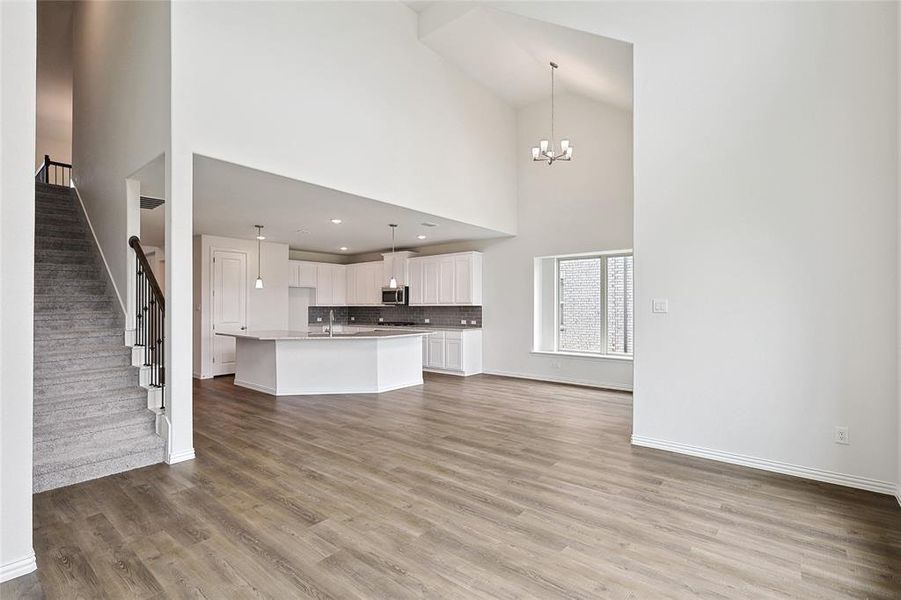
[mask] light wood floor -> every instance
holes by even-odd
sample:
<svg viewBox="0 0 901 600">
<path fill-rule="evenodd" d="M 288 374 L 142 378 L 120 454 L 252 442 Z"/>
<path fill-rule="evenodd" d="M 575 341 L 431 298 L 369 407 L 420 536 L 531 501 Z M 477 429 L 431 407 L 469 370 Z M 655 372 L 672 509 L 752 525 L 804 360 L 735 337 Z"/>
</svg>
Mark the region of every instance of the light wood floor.
<svg viewBox="0 0 901 600">
<path fill-rule="evenodd" d="M 227 377 L 195 383 L 195 461 L 172 466 L 159 465 L 35 495 L 35 543 L 39 567 L 37 575 L 3 585 L 3 596 L 63 598 L 652 598 L 901 598 L 901 512 L 894 498 L 630 446 L 631 397 L 627 394 L 485 376 L 464 379 L 431 375 L 423 387 L 370 396 L 271 397 L 234 387 Z"/>
</svg>

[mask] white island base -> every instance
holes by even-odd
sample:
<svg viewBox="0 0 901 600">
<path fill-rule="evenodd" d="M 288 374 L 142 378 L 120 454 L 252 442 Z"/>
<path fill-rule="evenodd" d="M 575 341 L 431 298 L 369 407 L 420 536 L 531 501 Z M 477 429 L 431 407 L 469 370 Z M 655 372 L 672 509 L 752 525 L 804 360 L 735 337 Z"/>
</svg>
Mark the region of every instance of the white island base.
<svg viewBox="0 0 901 600">
<path fill-rule="evenodd" d="M 324 338 L 263 339 L 236 335 L 236 370 L 234 384 L 277 396 L 288 395 L 378 393 L 422 384 L 421 333 L 379 337 L 355 336 Z"/>
</svg>

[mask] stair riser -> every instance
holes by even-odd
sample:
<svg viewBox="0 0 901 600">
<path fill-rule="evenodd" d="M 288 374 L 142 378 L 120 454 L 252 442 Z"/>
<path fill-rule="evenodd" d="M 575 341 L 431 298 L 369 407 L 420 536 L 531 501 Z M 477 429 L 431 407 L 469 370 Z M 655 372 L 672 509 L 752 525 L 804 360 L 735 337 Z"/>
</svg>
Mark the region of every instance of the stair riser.
<svg viewBox="0 0 901 600">
<path fill-rule="evenodd" d="M 36 493 L 102 477 L 163 462 L 165 461 L 165 448 L 146 450 L 145 451 L 117 458 L 73 468 L 48 473 L 36 474 L 33 481 L 33 491 Z"/>
<path fill-rule="evenodd" d="M 108 400 L 92 400 L 80 405 L 72 404 L 68 405 L 55 403 L 46 407 L 35 406 L 34 417 L 35 427 L 43 425 L 94 416 L 100 417 L 145 409 L 148 401 L 146 397 Z"/>
<path fill-rule="evenodd" d="M 43 382 L 36 380 L 34 390 L 35 404 L 44 399 L 51 399 L 55 396 L 77 392 L 87 393 L 92 392 L 102 392 L 106 389 L 138 385 L 138 375 L 136 370 L 134 374 L 125 374 L 103 379 L 85 380 L 78 380 L 76 373 L 70 378 L 64 376 Z"/>
<path fill-rule="evenodd" d="M 115 310 L 115 305 L 112 300 L 106 299 L 91 299 L 87 300 L 72 298 L 61 298 L 61 299 L 50 301 L 37 301 L 34 308 L 36 313 L 55 312 L 78 313 L 103 311 L 105 314 Z"/>
<path fill-rule="evenodd" d="M 42 202 L 38 202 L 35 206 L 36 221 L 40 221 L 47 217 L 57 217 L 80 218 L 80 211 L 74 205 L 61 202 L 56 203 Z"/>
<path fill-rule="evenodd" d="M 36 223 L 39 219 L 40 224 L 45 227 L 50 226 L 59 226 L 72 227 L 77 225 L 83 228 L 84 222 L 80 214 L 74 213 L 67 215 L 61 215 L 59 214 L 36 216 Z"/>
<path fill-rule="evenodd" d="M 60 236 L 36 236 L 35 242 L 36 252 L 47 250 L 64 250 L 84 252 L 88 252 L 93 250 L 94 245 L 92 241 L 70 239 Z"/>
<path fill-rule="evenodd" d="M 74 422 L 60 421 L 51 422 L 34 428 L 34 439 L 38 441 L 36 447 L 49 448 L 62 442 L 69 444 L 76 440 L 78 444 L 91 443 L 99 438 L 103 438 L 110 441 L 120 441 L 144 436 L 154 432 L 155 422 L 155 416 L 145 409 L 134 411 L 130 413 L 120 413 L 119 418 L 87 417 Z"/>
<path fill-rule="evenodd" d="M 38 222 L 35 227 L 35 234 L 36 238 L 45 237 L 57 237 L 69 235 L 80 237 L 90 234 L 86 226 L 79 223 L 55 224 L 47 224 Z"/>
<path fill-rule="evenodd" d="M 74 357 L 78 352 L 87 353 L 94 351 L 104 351 L 123 347 L 123 334 L 115 334 L 95 336 L 93 335 L 75 334 L 70 338 L 56 338 L 48 339 L 35 337 L 34 351 L 36 355 L 42 353 L 55 355 L 70 350 Z"/>
<path fill-rule="evenodd" d="M 35 282 L 35 296 L 48 295 L 52 295 L 56 297 L 89 296 L 104 296 L 110 291 L 108 286 L 105 282 L 97 281 L 68 280 L 65 278 L 61 277 L 57 280 L 44 280 L 40 282 Z"/>
<path fill-rule="evenodd" d="M 51 376 L 55 374 L 72 373 L 85 370 L 118 367 L 131 367 L 131 355 L 107 356 L 89 356 L 81 358 L 73 358 L 43 362 L 38 353 L 35 357 L 34 373 L 36 379 L 46 376 Z"/>
<path fill-rule="evenodd" d="M 72 264 L 86 266 L 93 266 L 97 264 L 97 259 L 95 253 L 91 250 L 42 250 L 35 250 L 35 263 L 68 264 Z"/>
<path fill-rule="evenodd" d="M 84 318 L 83 316 L 79 318 L 63 319 L 56 318 L 35 319 L 34 328 L 34 333 L 36 338 L 40 338 L 44 334 L 51 333 L 49 334 L 58 333 L 61 328 L 77 328 L 81 329 L 93 327 L 105 329 L 115 327 L 121 325 L 121 319 L 114 317 L 104 317 Z"/>
</svg>

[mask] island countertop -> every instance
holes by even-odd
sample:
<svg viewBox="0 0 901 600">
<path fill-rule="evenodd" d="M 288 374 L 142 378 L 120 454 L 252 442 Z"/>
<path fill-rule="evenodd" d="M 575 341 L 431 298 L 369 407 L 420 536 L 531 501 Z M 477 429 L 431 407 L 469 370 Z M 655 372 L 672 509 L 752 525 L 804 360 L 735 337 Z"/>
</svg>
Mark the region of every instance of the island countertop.
<svg viewBox="0 0 901 600">
<path fill-rule="evenodd" d="M 401 331 L 384 329 L 352 327 L 346 326 L 338 330 L 331 336 L 326 332 L 319 330 L 271 330 L 228 332 L 215 332 L 219 335 L 260 341 L 292 341 L 315 340 L 355 340 L 412 337 L 427 335 L 431 335 L 433 331 L 418 329 L 405 329 Z"/>
</svg>

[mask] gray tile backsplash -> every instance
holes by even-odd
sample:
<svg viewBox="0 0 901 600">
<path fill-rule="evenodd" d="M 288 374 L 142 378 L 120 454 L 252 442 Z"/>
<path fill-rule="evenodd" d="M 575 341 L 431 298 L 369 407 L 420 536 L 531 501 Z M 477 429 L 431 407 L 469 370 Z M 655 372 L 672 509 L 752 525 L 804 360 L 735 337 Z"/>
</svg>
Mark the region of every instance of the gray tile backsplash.
<svg viewBox="0 0 901 600">
<path fill-rule="evenodd" d="M 342 324 L 378 324 L 380 318 L 385 322 L 413 322 L 419 324 L 425 324 L 425 319 L 429 319 L 429 325 L 435 326 L 462 327 L 461 321 L 466 320 L 466 327 L 482 327 L 482 306 L 352 306 L 350 307 L 309 307 L 309 323 L 317 325 L 328 322 L 329 310 L 335 310 L 335 322 Z M 319 317 L 323 321 L 316 321 Z"/>
</svg>

